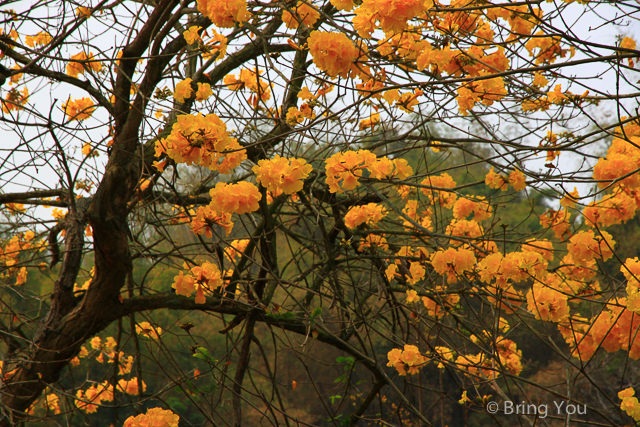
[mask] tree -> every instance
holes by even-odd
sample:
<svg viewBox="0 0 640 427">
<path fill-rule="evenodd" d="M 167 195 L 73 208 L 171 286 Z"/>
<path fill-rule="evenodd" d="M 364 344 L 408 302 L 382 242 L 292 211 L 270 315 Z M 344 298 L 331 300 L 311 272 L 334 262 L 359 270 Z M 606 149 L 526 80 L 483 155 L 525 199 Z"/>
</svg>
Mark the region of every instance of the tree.
<svg viewBox="0 0 640 427">
<path fill-rule="evenodd" d="M 101 423 L 145 426 L 143 418 L 202 425 L 471 425 L 533 423 L 546 416 L 598 425 L 623 425 L 640 418 L 640 407 L 631 387 L 638 377 L 639 260 L 619 257 L 607 227 L 630 220 L 640 205 L 640 128 L 635 60 L 640 55 L 627 22 L 638 20 L 639 6 L 632 2 L 512 2 L 405 0 L 256 1 L 234 0 L 99 1 L 89 6 L 55 1 L 15 4 L 16 10 L 3 10 L 3 117 L 0 273 L 3 277 L 1 323 L 2 380 L 0 397 L 3 425 L 31 422 Z M 509 415 L 508 402 L 527 402 L 517 415 Z"/>
</svg>

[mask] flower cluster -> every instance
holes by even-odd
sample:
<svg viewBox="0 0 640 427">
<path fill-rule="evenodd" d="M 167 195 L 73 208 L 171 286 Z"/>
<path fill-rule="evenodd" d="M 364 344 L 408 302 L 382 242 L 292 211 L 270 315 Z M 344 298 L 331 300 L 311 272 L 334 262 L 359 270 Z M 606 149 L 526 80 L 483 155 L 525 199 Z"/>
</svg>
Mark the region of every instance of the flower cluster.
<svg viewBox="0 0 640 427">
<path fill-rule="evenodd" d="M 555 237 L 559 239 L 564 239 L 569 232 L 569 229 L 571 224 L 570 220 L 571 214 L 567 209 L 562 209 L 558 211 L 550 209 L 542 215 L 540 217 L 540 223 L 543 228 L 551 228 L 554 232 Z"/>
<path fill-rule="evenodd" d="M 369 203 L 368 205 L 356 206 L 351 207 L 345 216 L 344 221 L 346 226 L 352 229 L 356 228 L 360 225 L 365 223 L 368 225 L 376 225 L 387 213 L 383 206 L 375 203 Z"/>
<path fill-rule="evenodd" d="M 92 14 L 91 8 L 87 7 L 83 7 L 81 6 L 76 8 L 76 15 L 79 17 L 83 18 L 87 18 L 91 16 Z"/>
<path fill-rule="evenodd" d="M 233 221 L 231 219 L 233 214 L 226 212 L 219 212 L 210 206 L 206 206 L 202 207 L 199 207 L 195 213 L 195 217 L 190 221 L 190 227 L 193 233 L 197 235 L 203 234 L 209 238 L 213 238 L 212 227 L 215 225 L 222 226 L 225 230 L 227 235 L 231 233 L 234 225 Z"/>
<path fill-rule="evenodd" d="M 428 186 L 433 188 L 421 188 L 422 192 L 427 196 L 432 204 L 437 204 L 445 208 L 449 209 L 453 208 L 457 198 L 457 195 L 452 191 L 448 191 L 443 189 L 454 188 L 457 184 L 449 174 L 445 173 L 438 176 L 430 176 L 420 183 L 424 186 Z"/>
<path fill-rule="evenodd" d="M 138 335 L 146 336 L 152 339 L 157 340 L 162 333 L 162 328 L 158 326 L 152 326 L 149 322 L 141 322 L 136 324 L 135 328 Z"/>
<path fill-rule="evenodd" d="M 619 47 L 621 48 L 635 50 L 636 48 L 636 44 L 635 40 L 629 37 L 624 37 L 620 43 Z M 628 64 L 630 67 L 634 67 L 634 58 L 628 58 Z"/>
<path fill-rule="evenodd" d="M 201 35 L 197 32 L 203 27 L 199 26 L 190 26 L 189 29 L 183 32 L 183 36 L 187 42 L 189 44 L 193 44 L 197 42 L 195 41 L 200 41 L 202 40 Z"/>
<path fill-rule="evenodd" d="M 413 113 L 413 108 L 419 104 L 419 100 L 418 98 L 424 94 L 422 90 L 418 89 L 415 89 L 414 92 L 409 92 L 401 93 L 396 89 L 387 90 L 383 95 L 384 100 L 391 106 L 394 106 L 398 108 L 407 113 Z"/>
<path fill-rule="evenodd" d="M 615 242 L 610 234 L 605 231 L 600 231 L 600 235 L 596 236 L 592 230 L 586 231 L 582 231 L 573 235 L 570 239 L 567 248 L 574 261 L 579 265 L 583 265 L 595 259 L 601 259 L 605 261 L 613 256 L 613 250 Z"/>
<path fill-rule="evenodd" d="M 47 394 L 45 397 L 45 403 L 48 409 L 48 410 L 53 411 L 54 414 L 57 415 L 61 413 L 61 410 L 59 404 L 59 398 L 57 395 L 53 394 Z"/>
<path fill-rule="evenodd" d="M 104 401 L 108 402 L 113 401 L 114 394 L 113 393 L 113 387 L 106 381 L 99 384 L 95 384 L 85 391 L 81 390 L 77 390 L 75 403 L 76 407 L 88 413 L 95 413 L 97 410 L 99 405 Z"/>
<path fill-rule="evenodd" d="M 526 188 L 525 177 L 523 173 L 520 170 L 516 169 L 513 170 L 508 177 L 495 173 L 492 166 L 489 172 L 485 178 L 485 184 L 494 189 L 500 189 L 501 191 L 505 191 L 508 189 L 508 185 L 511 185 L 516 191 L 520 191 Z"/>
<path fill-rule="evenodd" d="M 10 77 L 9 85 L 11 86 L 11 85 L 19 83 L 23 76 L 23 73 L 17 73 L 19 74 L 15 74 Z M 17 70 L 21 68 L 20 65 L 16 64 L 10 68 L 13 69 Z"/>
<path fill-rule="evenodd" d="M 406 32 L 398 34 L 394 34 L 390 37 L 387 36 L 378 42 L 377 51 L 383 56 L 392 59 L 396 56 L 405 60 L 415 61 L 422 51 L 431 47 L 430 43 L 423 39 L 423 35 L 421 31 L 416 29 L 415 32 Z M 379 73 L 384 77 L 386 77 L 386 72 Z M 374 84 L 373 79 L 370 84 Z"/>
<path fill-rule="evenodd" d="M 522 370 L 522 366 L 521 362 L 522 354 L 521 350 L 518 350 L 515 342 L 506 338 L 498 337 L 496 340 L 496 350 L 501 364 L 506 367 L 508 371 L 515 375 L 519 375 Z"/>
<path fill-rule="evenodd" d="M 186 99 L 191 98 L 192 94 L 193 94 L 193 90 L 191 86 L 192 82 L 192 78 L 188 78 L 176 84 L 174 92 L 174 99 L 180 103 L 184 103 Z"/>
<path fill-rule="evenodd" d="M 426 270 L 421 263 L 417 262 L 411 262 L 409 270 L 409 276 L 407 279 L 407 283 L 410 285 L 415 285 L 421 280 L 425 277 Z"/>
<path fill-rule="evenodd" d="M 84 74 L 85 71 L 91 71 L 98 72 L 102 69 L 102 65 L 100 61 L 95 61 L 93 53 L 86 54 L 85 52 L 81 52 L 71 57 L 71 61 L 67 65 L 67 74 L 72 77 L 77 78 L 79 74 Z M 89 61 L 87 62 L 77 62 L 79 61 Z"/>
<path fill-rule="evenodd" d="M 0 242 L 0 265 L 3 271 L 0 275 L 0 278 L 7 279 L 11 277 L 15 277 L 15 285 L 18 286 L 25 284 L 27 280 L 28 271 L 26 266 L 19 266 L 19 256 L 26 251 L 37 250 L 41 251 L 45 249 L 45 241 L 37 242 L 34 241 L 35 233 L 32 231 L 27 231 L 12 236 L 8 241 Z"/>
<path fill-rule="evenodd" d="M 564 58 L 568 52 L 568 50 L 562 48 L 560 43 L 561 41 L 560 37 L 551 37 L 545 36 L 543 31 L 538 31 L 526 44 L 525 46 L 531 56 L 535 58 L 535 64 L 551 64 L 555 62 L 558 57 Z"/>
<path fill-rule="evenodd" d="M 198 0 L 198 10 L 212 21 L 217 26 L 221 28 L 231 28 L 235 26 L 235 22 L 241 25 L 251 16 L 247 9 L 247 4 L 246 0 Z"/>
<path fill-rule="evenodd" d="M 404 220 L 402 225 L 408 230 L 412 230 L 417 227 L 411 221 L 417 224 L 426 229 L 431 230 L 433 229 L 432 223 L 430 215 L 432 213 L 430 209 L 427 209 L 421 212 L 418 211 L 419 205 L 417 200 L 408 200 L 405 206 L 401 212 L 408 217 L 412 221 Z"/>
<path fill-rule="evenodd" d="M 442 285 L 435 288 L 436 295 L 431 298 L 427 297 L 422 297 L 423 304 L 427 311 L 428 315 L 437 319 L 442 317 L 446 312 L 447 309 L 454 306 L 458 303 L 460 298 L 457 293 L 447 293 Z"/>
<path fill-rule="evenodd" d="M 2 112 L 7 113 L 14 110 L 18 111 L 23 109 L 23 106 L 28 102 L 29 96 L 29 92 L 27 87 L 23 87 L 22 91 L 19 91 L 15 88 L 9 90 L 5 98 L 0 100 L 2 104 Z"/>
<path fill-rule="evenodd" d="M 627 281 L 626 289 L 628 301 L 628 308 L 636 313 L 640 314 L 640 262 L 637 257 L 627 259 L 620 269 Z"/>
<path fill-rule="evenodd" d="M 256 95 L 249 98 L 252 105 L 256 106 L 259 100 L 263 102 L 268 101 L 271 97 L 271 87 L 266 81 L 260 78 L 262 71 L 257 69 L 254 71 L 247 69 L 242 69 L 237 79 L 234 74 L 230 74 L 224 77 L 223 82 L 230 90 L 237 91 L 247 88 Z"/>
<path fill-rule="evenodd" d="M 640 188 L 640 174 L 634 172 L 640 168 L 640 127 L 632 123 L 624 127 L 624 133 L 619 127 L 615 132 L 616 136 L 608 150 L 605 158 L 600 158 L 593 170 L 593 178 L 602 182 L 598 182 L 599 187 L 603 188 L 612 184 L 616 186 L 623 186 L 630 189 Z"/>
<path fill-rule="evenodd" d="M 25 43 L 30 47 L 34 47 L 37 45 L 46 45 L 50 43 L 52 39 L 52 37 L 49 33 L 45 32 L 40 32 L 34 36 L 27 35 L 25 39 Z"/>
<path fill-rule="evenodd" d="M 536 282 L 529 291 L 527 295 L 528 310 L 535 314 L 536 319 L 545 321 L 558 322 L 565 320 L 569 317 L 569 308 L 566 295 L 542 283 Z"/>
<path fill-rule="evenodd" d="M 178 276 L 174 276 L 174 282 L 172 285 L 178 295 L 183 295 L 189 297 L 195 290 L 196 294 L 195 302 L 199 305 L 207 302 L 204 293 L 204 289 L 210 292 L 215 291 L 218 287 L 222 286 L 222 276 L 218 267 L 214 264 L 205 261 L 202 265 L 192 267 L 189 274 L 186 275 L 181 271 Z"/>
<path fill-rule="evenodd" d="M 287 123 L 292 126 L 302 123 L 306 119 L 313 120 L 317 117 L 310 103 L 305 103 L 301 105 L 300 110 L 296 107 L 290 107 L 287 112 L 286 119 Z"/>
<path fill-rule="evenodd" d="M 395 348 L 390 351 L 387 356 L 389 361 L 387 366 L 391 367 L 395 367 L 399 374 L 402 376 L 415 374 L 419 372 L 420 368 L 429 361 L 426 357 L 421 355 L 419 349 L 413 345 L 405 345 L 403 350 Z"/>
<path fill-rule="evenodd" d="M 431 258 L 431 263 L 435 271 L 442 276 L 447 276 L 447 283 L 454 283 L 458 281 L 457 276 L 472 271 L 476 263 L 476 258 L 472 250 L 461 247 L 457 249 L 452 248 L 436 251 Z"/>
<path fill-rule="evenodd" d="M 209 191 L 212 199 L 209 207 L 219 212 L 243 214 L 256 211 L 259 207 L 258 203 L 262 197 L 257 187 L 249 182 L 244 181 L 234 184 L 229 184 L 222 182 L 217 183 L 215 187 Z"/>
<path fill-rule="evenodd" d="M 207 35 L 207 30 L 203 31 L 200 35 L 199 30 L 203 28 L 199 26 L 191 26 L 188 30 L 184 31 L 183 35 L 188 44 L 192 45 L 197 42 L 199 47 L 203 52 L 202 57 L 206 60 L 210 58 L 217 53 L 216 60 L 223 58 L 226 52 L 228 41 L 225 36 L 212 29 L 209 30 L 212 34 L 211 38 L 205 43 L 202 37 Z"/>
<path fill-rule="evenodd" d="M 554 257 L 553 250 L 553 245 L 551 241 L 545 240 L 528 239 L 523 246 L 522 249 L 523 252 L 535 252 L 540 254 L 547 261 L 552 261 Z"/>
<path fill-rule="evenodd" d="M 406 160 L 401 158 L 391 160 L 387 157 L 381 157 L 372 163 L 368 168 L 371 178 L 382 180 L 395 178 L 401 180 L 403 180 L 409 177 L 413 174 L 413 170 Z"/>
<path fill-rule="evenodd" d="M 495 340 L 496 344 L 493 354 L 488 355 L 483 353 L 479 353 L 474 355 L 461 355 L 456 358 L 455 362 L 458 367 L 466 371 L 468 375 L 475 378 L 479 377 L 485 379 L 496 379 L 500 372 L 496 369 L 496 360 L 510 372 L 515 375 L 519 375 L 522 370 L 521 358 L 522 358 L 521 350 L 518 350 L 516 343 L 499 335 Z M 471 338 L 476 343 L 481 340 L 477 337 L 472 335 Z M 494 341 L 491 337 L 487 336 L 489 340 Z"/>
<path fill-rule="evenodd" d="M 229 246 L 226 251 L 226 255 L 230 262 L 234 262 L 237 257 L 243 254 L 247 247 L 250 241 L 249 239 L 240 239 L 236 240 L 233 240 Z"/>
<path fill-rule="evenodd" d="M 481 221 L 490 218 L 492 214 L 492 208 L 486 200 L 482 197 L 469 198 L 465 197 L 460 197 L 455 202 L 453 206 L 453 217 L 456 219 L 464 219 L 472 214 L 474 215 L 473 219 L 476 221 Z"/>
<path fill-rule="evenodd" d="M 640 403 L 636 397 L 634 397 L 636 391 L 632 388 L 628 388 L 623 390 L 618 393 L 618 396 L 621 400 L 620 408 L 623 410 L 637 422 L 640 422 Z"/>
<path fill-rule="evenodd" d="M 358 247 L 358 251 L 363 252 L 367 249 L 376 249 L 384 251 L 388 250 L 389 246 L 387 241 L 382 235 L 369 234 L 360 242 L 360 246 Z"/>
<path fill-rule="evenodd" d="M 343 190 L 354 190 L 359 184 L 359 179 L 362 175 L 364 169 L 369 167 L 376 162 L 376 155 L 367 150 L 358 150 L 357 152 L 351 151 L 336 153 L 326 161 L 326 181 L 332 193 L 343 193 Z"/>
<path fill-rule="evenodd" d="M 484 229 L 474 220 L 461 220 L 453 219 L 449 224 L 446 229 L 446 234 L 453 236 L 460 237 L 467 239 L 473 239 L 481 237 L 484 233 Z M 459 239 L 451 239 L 449 244 L 457 246 L 463 243 Z"/>
<path fill-rule="evenodd" d="M 508 94 L 504 86 L 504 81 L 502 77 L 495 77 L 495 78 L 479 80 L 479 81 L 465 84 L 457 89 L 458 96 L 457 99 L 460 114 L 465 115 L 474 107 L 477 102 L 481 102 L 485 105 L 490 106 L 496 101 L 500 100 Z"/>
<path fill-rule="evenodd" d="M 587 226 L 594 227 L 604 227 L 615 224 L 623 223 L 634 217 L 638 208 L 636 199 L 627 193 L 627 191 L 621 190 L 614 193 L 606 195 L 598 202 L 590 202 L 588 206 L 583 210 L 583 215 Z"/>
<path fill-rule="evenodd" d="M 591 320 L 576 318 L 560 323 L 558 327 L 565 340 L 573 349 L 572 355 L 583 361 L 587 361 L 594 355 L 598 348 L 602 348 L 611 353 L 615 352 L 621 349 L 629 352 L 629 356 L 633 359 L 640 359 L 640 339 L 636 336 L 636 332 L 640 326 L 640 319 L 638 315 L 627 307 L 627 300 L 623 298 L 618 298 L 607 303 L 605 310 Z"/>
<path fill-rule="evenodd" d="M 84 98 L 73 100 L 71 99 L 61 105 L 64 112 L 70 121 L 77 120 L 79 121 L 84 120 L 90 117 L 96 109 L 93 102 L 90 98 Z"/>
<path fill-rule="evenodd" d="M 282 20 L 289 29 L 297 29 L 301 22 L 305 27 L 312 27 L 317 22 L 320 17 L 320 13 L 311 5 L 306 2 L 299 1 L 293 9 L 294 15 L 288 11 L 283 11 Z"/>
<path fill-rule="evenodd" d="M 364 0 L 360 6 L 355 11 L 356 16 L 353 19 L 354 30 L 355 28 L 361 37 L 366 38 L 370 38 L 373 31 L 378 27 L 382 29 L 385 33 L 400 33 L 409 28 L 408 21 L 424 14 L 427 10 L 433 6 L 433 0 Z"/>
<path fill-rule="evenodd" d="M 359 129 L 362 130 L 369 128 L 373 131 L 378 123 L 380 122 L 380 114 L 378 113 L 373 113 L 369 118 L 365 119 L 362 120 L 359 125 Z"/>
<path fill-rule="evenodd" d="M 139 386 L 137 377 L 134 377 L 129 380 L 122 379 L 118 381 L 117 390 L 124 393 L 136 396 L 139 394 Z M 145 381 L 141 381 L 142 391 L 145 392 L 147 388 Z"/>
<path fill-rule="evenodd" d="M 358 58 L 359 52 L 352 42 L 345 34 L 341 33 L 313 31 L 308 39 L 309 51 L 313 58 L 314 63 L 320 70 L 324 71 L 332 78 L 339 76 L 347 78 L 351 69 L 353 62 Z"/>
<path fill-rule="evenodd" d="M 498 252 L 488 255 L 478 263 L 478 272 L 481 280 L 487 284 L 492 283 L 495 279 L 495 286 L 504 290 L 510 286 L 509 282 L 517 283 L 535 277 L 541 277 L 548 266 L 548 262 L 541 253 L 529 250 L 520 252 L 513 252 L 503 255 Z"/>
<path fill-rule="evenodd" d="M 189 165 L 196 164 L 221 173 L 229 173 L 246 159 L 246 152 L 235 139 L 230 137 L 225 124 L 214 113 L 206 116 L 198 115 L 181 115 L 177 117 L 177 121 L 173 126 L 171 133 L 168 137 L 157 141 L 155 148 L 155 154 L 158 158 L 164 153 L 178 163 L 185 163 Z"/>
<path fill-rule="evenodd" d="M 147 410 L 146 414 L 140 414 L 136 416 L 131 416 L 125 420 L 123 427 L 178 427 L 180 417 L 172 412 L 171 410 L 164 410 L 160 408 L 151 408 Z"/>
<path fill-rule="evenodd" d="M 313 169 L 311 165 L 307 164 L 306 160 L 302 159 L 281 157 L 277 154 L 273 159 L 265 160 L 260 160 L 257 165 L 251 169 L 256 175 L 256 181 L 276 195 L 284 193 L 289 195 L 301 191 L 303 187 L 303 180 L 307 178 Z"/>
</svg>

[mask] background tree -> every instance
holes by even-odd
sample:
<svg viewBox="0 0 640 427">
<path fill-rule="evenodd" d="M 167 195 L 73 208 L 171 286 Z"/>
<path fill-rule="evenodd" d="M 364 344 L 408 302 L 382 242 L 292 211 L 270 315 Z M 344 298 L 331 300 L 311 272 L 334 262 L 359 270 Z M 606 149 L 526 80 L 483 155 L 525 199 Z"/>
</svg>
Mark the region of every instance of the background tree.
<svg viewBox="0 0 640 427">
<path fill-rule="evenodd" d="M 537 423 L 624 425 L 640 420 L 640 407 L 631 387 L 638 377 L 639 261 L 628 223 L 639 207 L 640 132 L 634 27 L 639 11 L 636 2 L 511 2 L 406 0 L 256 1 L 187 0 L 125 1 L 81 3 L 53 1 L 15 2 L 5 10 L 0 46 L 8 75 L 2 94 L 2 245 L 0 249 L 2 366 L 0 392 L 1 425 L 21 423 L 146 425 L 149 419 L 184 425 L 471 425 Z M 530 411 L 520 416 L 488 413 L 487 403 L 508 401 L 550 405 L 546 421 Z M 583 405 L 586 413 L 557 412 L 552 402 Z"/>
</svg>

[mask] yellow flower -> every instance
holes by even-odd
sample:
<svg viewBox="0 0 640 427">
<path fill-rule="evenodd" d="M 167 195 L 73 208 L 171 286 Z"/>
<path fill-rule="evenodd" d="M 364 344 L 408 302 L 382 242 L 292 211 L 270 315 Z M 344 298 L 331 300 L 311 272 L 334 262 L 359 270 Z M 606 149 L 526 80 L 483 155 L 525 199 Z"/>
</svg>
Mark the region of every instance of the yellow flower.
<svg viewBox="0 0 640 427">
<path fill-rule="evenodd" d="M 297 29 L 301 21 L 305 26 L 310 27 L 314 25 L 320 17 L 319 12 L 312 6 L 300 0 L 294 8 L 296 15 L 292 14 L 288 11 L 283 11 L 282 20 L 289 29 Z"/>
<path fill-rule="evenodd" d="M 535 76 L 532 85 L 538 87 L 546 87 L 549 83 L 545 76 L 540 73 L 535 72 Z"/>
<path fill-rule="evenodd" d="M 198 89 L 196 93 L 196 100 L 199 101 L 203 101 L 209 98 L 213 93 L 209 83 L 198 83 Z"/>
<path fill-rule="evenodd" d="M 360 123 L 360 130 L 365 130 L 363 129 L 371 128 L 371 130 L 374 130 L 376 125 L 380 122 L 380 114 L 378 113 L 374 113 L 367 119 L 362 120 Z"/>
<path fill-rule="evenodd" d="M 353 0 L 330 0 L 331 4 L 339 10 L 344 10 L 349 11 L 353 9 L 354 5 Z"/>
<path fill-rule="evenodd" d="M 164 161 L 158 162 L 159 161 L 154 161 L 152 165 L 154 167 L 160 172 L 164 172 L 164 168 L 166 167 L 167 162 L 165 159 Z"/>
<path fill-rule="evenodd" d="M 216 114 L 211 114 L 206 116 L 198 115 L 181 115 L 177 117 L 177 121 L 173 126 L 171 134 L 167 138 L 156 141 L 156 157 L 160 157 L 164 153 L 178 163 L 195 164 L 223 173 L 229 173 L 241 163 L 246 158 L 246 153 L 235 138 L 230 137 L 225 125 Z M 194 140 L 193 134 L 198 135 Z"/>
<path fill-rule="evenodd" d="M 351 207 L 344 218 L 344 222 L 347 227 L 351 229 L 354 229 L 365 223 L 371 226 L 375 226 L 387 213 L 383 206 L 375 203 L 371 203 L 364 205 Z"/>
<path fill-rule="evenodd" d="M 91 15 L 91 9 L 87 7 L 81 7 L 83 6 L 76 8 L 76 15 L 80 17 L 90 17 Z"/>
<path fill-rule="evenodd" d="M 75 120 L 79 121 L 84 120 L 90 117 L 96 109 L 93 102 L 90 98 L 84 98 L 73 100 L 68 100 L 67 102 L 63 103 L 62 108 L 65 113 L 70 121 L 74 121 Z"/>
<path fill-rule="evenodd" d="M 317 67 L 332 77 L 340 76 L 344 78 L 348 76 L 352 63 L 358 58 L 358 51 L 350 39 L 344 34 L 340 33 L 313 31 L 308 40 L 309 50 Z"/>
<path fill-rule="evenodd" d="M 254 184 L 244 181 L 234 184 L 229 184 L 221 182 L 217 183 L 215 187 L 210 190 L 211 201 L 210 205 L 212 209 L 216 209 L 222 212 L 242 214 L 256 211 L 259 207 L 258 202 L 262 199 L 262 195 Z"/>
<path fill-rule="evenodd" d="M 178 427 L 179 420 L 179 416 L 175 414 L 170 410 L 164 410 L 161 408 L 149 408 L 146 414 L 142 414 L 135 416 L 130 416 L 124 423 L 124 427 L 146 427 L 151 426 L 174 427 Z"/>
<path fill-rule="evenodd" d="M 567 99 L 566 95 L 563 94 L 561 90 L 561 85 L 559 84 L 557 85 L 556 85 L 553 91 L 549 91 L 548 94 L 548 101 L 555 104 L 559 104 L 561 103 L 563 99 Z"/>
<path fill-rule="evenodd" d="M 525 176 L 524 175 L 520 170 L 516 169 L 514 169 L 514 171 L 510 173 L 509 180 L 509 184 L 513 186 L 513 187 L 516 191 L 520 191 L 526 188 Z"/>
<path fill-rule="evenodd" d="M 101 348 L 101 341 L 100 337 L 99 337 L 95 336 L 97 337 L 92 338 L 90 342 L 93 349 L 96 350 L 100 350 Z"/>
<path fill-rule="evenodd" d="M 420 298 L 415 290 L 407 290 L 406 293 L 407 296 L 406 301 L 408 303 L 412 303 L 417 302 L 421 299 Z"/>
<path fill-rule="evenodd" d="M 79 53 L 71 57 L 71 61 L 67 65 L 67 74 L 72 77 L 76 77 L 80 74 L 82 74 L 86 71 L 90 71 L 99 72 L 102 68 L 101 62 L 94 60 L 94 56 L 90 51 L 88 55 L 84 52 Z M 88 62 L 81 63 L 76 61 L 92 61 Z"/>
<path fill-rule="evenodd" d="M 60 209 L 56 208 L 54 208 L 52 214 L 52 215 L 55 219 L 60 220 L 64 218 L 65 217 L 65 213 Z"/>
<path fill-rule="evenodd" d="M 326 181 L 329 186 L 331 193 L 341 193 L 345 190 L 352 190 L 359 186 L 359 179 L 362 175 L 363 169 L 371 167 L 376 161 L 376 155 L 367 150 L 358 150 L 357 152 L 349 151 L 342 153 L 336 153 L 326 161 L 325 169 L 326 171 Z"/>
<path fill-rule="evenodd" d="M 174 93 L 174 99 L 180 103 L 184 103 L 186 98 L 190 98 L 193 94 L 193 90 L 191 86 L 192 80 L 191 78 L 187 78 L 176 85 Z"/>
<path fill-rule="evenodd" d="M 304 121 L 304 117 L 301 111 L 299 110 L 295 107 L 290 107 L 287 112 L 286 119 L 287 123 L 292 126 L 294 126 Z"/>
<path fill-rule="evenodd" d="M 30 47 L 34 47 L 37 45 L 45 45 L 49 43 L 52 39 L 51 35 L 49 33 L 45 32 L 39 32 L 37 35 L 33 36 L 26 36 L 25 40 L 26 44 Z"/>
<path fill-rule="evenodd" d="M 18 91 L 17 89 L 13 89 L 8 92 L 6 98 L 1 101 L 2 105 L 2 109 L 4 113 L 8 113 L 13 110 L 22 110 L 24 105 L 26 104 L 29 98 L 28 88 L 24 87 L 23 91 Z"/>
<path fill-rule="evenodd" d="M 157 340 L 162 333 L 162 328 L 157 326 L 153 326 L 148 322 L 144 321 L 136 325 L 136 333 L 139 335 L 143 335 L 153 339 Z"/>
<path fill-rule="evenodd" d="M 190 28 L 183 33 L 183 35 L 188 44 L 193 44 L 197 41 L 201 41 L 202 40 L 198 32 L 202 27 L 200 26 L 191 26 Z"/>
<path fill-rule="evenodd" d="M 305 100 L 309 100 L 316 99 L 316 96 L 311 93 L 309 89 L 306 86 L 301 89 L 301 91 L 297 94 L 298 98 Z"/>
<path fill-rule="evenodd" d="M 218 53 L 215 59 L 218 60 L 222 59 L 225 56 L 228 42 L 225 36 L 216 32 L 215 30 L 211 29 L 212 36 L 210 40 L 208 40 L 206 44 L 202 46 L 203 54 L 203 59 L 207 60 L 215 54 Z"/>
<path fill-rule="evenodd" d="M 307 178 L 313 168 L 303 159 L 287 158 L 276 155 L 272 160 L 260 160 L 258 164 L 251 169 L 256 175 L 256 180 L 269 191 L 276 194 L 283 192 L 287 194 L 291 194 L 302 190 L 303 186 L 303 180 Z"/>
<path fill-rule="evenodd" d="M 127 394 L 137 396 L 139 392 L 138 385 L 138 381 L 137 377 L 133 377 L 129 381 L 122 379 L 118 381 L 118 390 Z M 144 381 L 141 381 L 142 385 L 143 393 L 147 387 Z M 125 420 L 125 426 L 130 425 L 139 425 L 142 427 L 143 424 L 128 424 Z M 128 420 L 132 418 L 131 416 Z"/>
<path fill-rule="evenodd" d="M 574 208 L 579 197 L 578 189 L 575 186 L 573 191 L 564 195 L 560 201 L 561 206 L 565 207 L 566 208 Z"/>
<path fill-rule="evenodd" d="M 234 27 L 236 22 L 242 26 L 242 23 L 247 20 L 251 16 L 247 9 L 247 5 L 246 0 L 198 0 L 198 9 L 201 13 L 209 18 L 217 27 L 224 28 L 230 28 Z"/>
</svg>

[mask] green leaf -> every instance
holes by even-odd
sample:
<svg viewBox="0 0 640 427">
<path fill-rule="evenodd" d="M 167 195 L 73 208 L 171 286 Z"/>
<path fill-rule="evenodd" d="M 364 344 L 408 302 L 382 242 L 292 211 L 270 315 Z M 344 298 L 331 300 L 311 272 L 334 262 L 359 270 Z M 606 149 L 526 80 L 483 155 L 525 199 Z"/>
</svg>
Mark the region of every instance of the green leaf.
<svg viewBox="0 0 640 427">
<path fill-rule="evenodd" d="M 192 356 L 201 360 L 213 363 L 217 362 L 217 360 L 212 357 L 207 349 L 202 347 L 198 347 Z"/>
<path fill-rule="evenodd" d="M 317 316 L 322 314 L 322 308 L 320 307 L 316 307 L 312 312 L 310 316 L 310 320 L 313 321 Z"/>
</svg>

